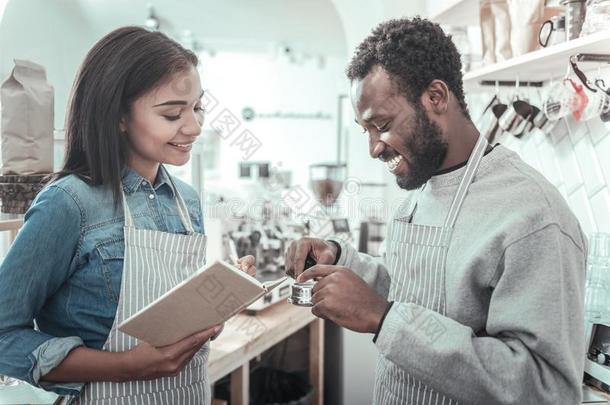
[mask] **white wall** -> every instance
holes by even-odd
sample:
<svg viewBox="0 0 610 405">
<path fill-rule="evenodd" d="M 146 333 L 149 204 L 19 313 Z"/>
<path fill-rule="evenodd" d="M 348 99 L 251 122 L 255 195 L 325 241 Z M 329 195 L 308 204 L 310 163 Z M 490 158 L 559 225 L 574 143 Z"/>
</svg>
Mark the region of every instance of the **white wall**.
<svg viewBox="0 0 610 405">
<path fill-rule="evenodd" d="M 330 0 L 295 0 L 288 2 L 281 0 L 236 0 L 229 2 L 220 2 L 209 0 L 131 0 L 127 2 L 118 0 L 8 0 L 0 0 L 0 11 L 6 4 L 6 9 L 0 23 L 0 80 L 4 80 L 13 68 L 13 58 L 26 58 L 43 65 L 47 70 L 48 80 L 55 88 L 55 128 L 63 128 L 67 101 L 78 66 L 93 43 L 107 32 L 124 25 L 143 25 L 147 15 L 147 3 L 153 5 L 162 22 L 161 30 L 178 40 L 185 30 L 191 30 L 194 36 L 203 47 L 217 51 L 227 50 L 240 51 L 264 51 L 273 45 L 287 44 L 300 53 L 333 57 L 347 57 L 342 23 Z"/>
<path fill-rule="evenodd" d="M 291 64 L 283 58 L 272 58 L 269 54 L 249 53 L 220 53 L 214 57 L 207 57 L 202 60 L 201 74 L 204 87 L 218 100 L 219 105 L 207 115 L 204 127 L 210 129 L 221 111 L 226 108 L 239 118 L 240 125 L 232 136 L 220 142 L 220 181 L 208 183 L 212 186 L 219 185 L 230 189 L 238 184 L 238 163 L 243 160 L 243 153 L 232 142 L 241 131 L 248 130 L 263 144 L 248 161 L 270 161 L 274 167 L 293 171 L 293 183 L 308 187 L 308 164 L 336 161 L 337 96 L 342 92 L 343 59 L 329 58 L 321 69 L 314 60 L 301 64 Z M 251 107 L 258 113 L 291 113 L 314 114 L 320 112 L 332 118 L 326 119 L 255 118 L 252 122 L 242 119 L 242 110 L 246 107 Z"/>
<path fill-rule="evenodd" d="M 67 102 L 76 71 L 87 50 L 93 42 L 95 35 L 87 21 L 83 16 L 79 4 L 74 1 L 14 0 L 9 1 L 0 24 L 0 80 L 4 80 L 10 73 L 14 65 L 13 59 L 27 59 L 40 64 L 46 68 L 48 81 L 55 87 L 55 128 L 63 128 Z"/>
<path fill-rule="evenodd" d="M 548 137 L 538 131 L 525 135 L 521 140 L 506 133 L 496 140 L 515 151 L 529 164 L 538 170 L 553 184 L 558 188 L 579 220 L 585 233 L 589 236 L 594 232 L 610 232 L 610 135 L 610 123 L 604 123 L 598 118 L 579 123 L 571 117 L 561 120 Z M 488 94 L 471 97 L 470 102 L 473 117 L 477 117 L 483 103 L 493 96 L 493 89 Z M 540 107 L 540 103 L 535 93 L 532 97 L 532 103 Z M 601 72 L 602 77 L 609 78 L 610 68 Z M 545 96 L 548 87 L 541 90 L 541 97 Z"/>
<path fill-rule="evenodd" d="M 347 42 L 348 55 L 351 55 L 357 46 L 371 31 L 376 25 L 385 20 L 394 18 L 409 17 L 417 15 L 427 15 L 427 9 L 426 2 L 422 0 L 402 1 L 404 0 L 378 0 L 374 1 L 364 0 L 332 0 L 332 1 L 343 23 L 345 33 Z"/>
</svg>

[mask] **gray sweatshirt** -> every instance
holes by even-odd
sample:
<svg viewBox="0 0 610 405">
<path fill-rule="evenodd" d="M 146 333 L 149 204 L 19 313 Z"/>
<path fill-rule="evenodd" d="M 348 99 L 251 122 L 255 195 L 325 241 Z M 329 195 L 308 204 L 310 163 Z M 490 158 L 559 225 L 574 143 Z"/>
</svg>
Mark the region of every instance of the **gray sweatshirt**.
<svg viewBox="0 0 610 405">
<path fill-rule="evenodd" d="M 446 265 L 446 317 L 410 302 L 394 303 L 384 321 L 376 342 L 379 353 L 431 388 L 464 404 L 580 404 L 585 353 L 583 313 L 586 241 L 578 222 L 559 193 L 542 175 L 526 164 L 513 152 L 499 145 L 484 157 L 459 214 L 450 243 Z M 412 221 L 416 224 L 442 226 L 444 220 L 465 168 L 432 177 L 421 195 Z M 351 268 L 382 295 L 387 296 L 391 282 L 383 258 L 374 258 L 358 252 L 351 246 L 338 240 L 343 248 L 338 264 Z M 394 218 L 408 215 L 400 208 Z M 409 192 L 406 198 L 411 199 L 418 192 Z"/>
</svg>

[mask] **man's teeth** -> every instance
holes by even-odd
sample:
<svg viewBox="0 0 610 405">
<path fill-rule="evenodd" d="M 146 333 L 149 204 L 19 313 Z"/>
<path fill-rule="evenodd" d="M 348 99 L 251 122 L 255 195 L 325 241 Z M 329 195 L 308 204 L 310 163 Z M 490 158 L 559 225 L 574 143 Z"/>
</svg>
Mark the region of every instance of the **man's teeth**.
<svg viewBox="0 0 610 405">
<path fill-rule="evenodd" d="M 403 159 L 402 155 L 397 155 L 397 156 L 387 161 L 386 163 L 390 171 L 394 171 L 397 167 L 402 159 Z"/>
</svg>

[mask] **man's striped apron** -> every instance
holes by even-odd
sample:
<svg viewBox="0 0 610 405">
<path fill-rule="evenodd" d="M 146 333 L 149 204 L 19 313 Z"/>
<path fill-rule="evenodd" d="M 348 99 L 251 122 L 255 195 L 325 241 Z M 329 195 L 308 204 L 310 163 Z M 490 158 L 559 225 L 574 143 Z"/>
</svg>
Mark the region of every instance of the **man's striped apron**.
<svg viewBox="0 0 610 405">
<path fill-rule="evenodd" d="M 399 215 L 388 225 L 387 250 L 387 264 L 391 282 L 388 300 L 397 302 L 412 302 L 444 315 L 446 314 L 445 285 L 446 258 L 453 228 L 463 202 L 488 145 L 484 137 L 480 136 L 470 157 L 464 174 L 442 227 L 412 224 L 411 219 L 417 207 L 417 195 L 406 212 L 407 218 L 402 215 L 403 209 L 399 209 Z M 407 373 L 409 372 L 380 355 L 378 356 L 374 397 L 376 405 L 397 405 L 434 404 L 457 405 L 457 401 L 433 390 Z"/>
</svg>

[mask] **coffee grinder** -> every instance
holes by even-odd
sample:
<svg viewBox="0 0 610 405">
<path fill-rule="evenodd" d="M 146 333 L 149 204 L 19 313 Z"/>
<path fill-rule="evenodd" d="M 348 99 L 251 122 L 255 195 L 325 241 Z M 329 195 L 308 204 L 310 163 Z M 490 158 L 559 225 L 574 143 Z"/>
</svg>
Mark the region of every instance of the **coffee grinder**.
<svg viewBox="0 0 610 405">
<path fill-rule="evenodd" d="M 324 238 L 332 235 L 337 236 L 345 240 L 351 240 L 351 235 L 348 218 L 339 214 L 339 207 L 335 204 L 342 191 L 346 176 L 347 166 L 343 163 L 322 163 L 309 165 L 310 182 L 310 186 L 314 195 L 322 208 L 314 215 L 310 215 L 319 223 L 317 227 L 312 227 L 312 232 L 315 236 Z"/>
</svg>

